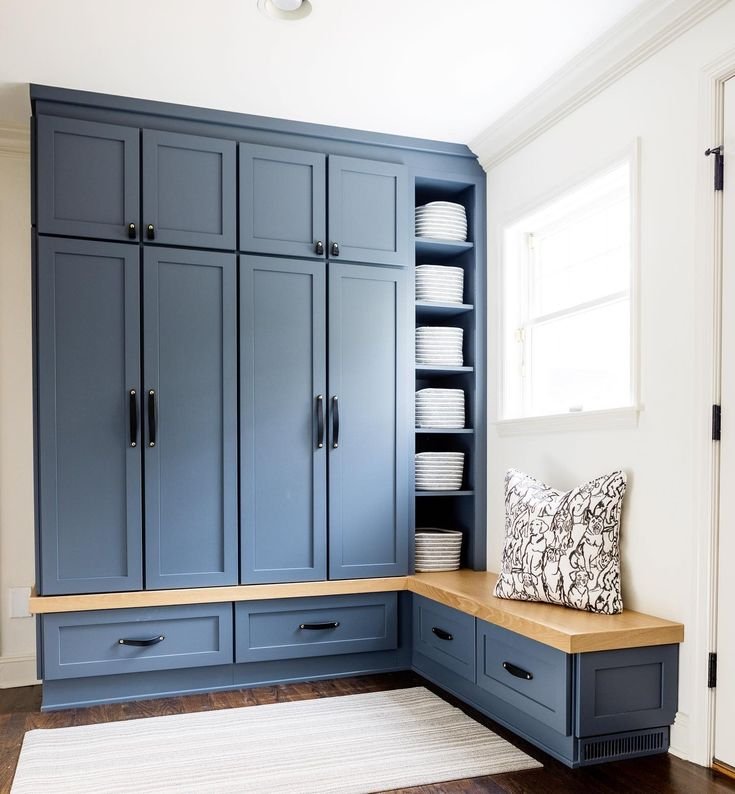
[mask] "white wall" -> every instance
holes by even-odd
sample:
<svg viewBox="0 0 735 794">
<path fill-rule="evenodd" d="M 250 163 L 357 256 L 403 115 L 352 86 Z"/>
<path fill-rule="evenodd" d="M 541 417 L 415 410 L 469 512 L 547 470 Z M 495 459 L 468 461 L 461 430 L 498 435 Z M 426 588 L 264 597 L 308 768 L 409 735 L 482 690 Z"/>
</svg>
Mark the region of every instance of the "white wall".
<svg viewBox="0 0 735 794">
<path fill-rule="evenodd" d="M 640 391 L 642 408 L 638 428 L 501 437 L 489 426 L 489 511 L 488 568 L 497 570 L 503 542 L 503 477 L 508 466 L 520 468 L 563 490 L 618 467 L 630 473 L 623 523 L 623 594 L 626 607 L 685 622 L 690 639 L 682 645 L 679 712 L 671 743 L 678 753 L 701 761 L 702 736 L 689 735 L 689 716 L 706 683 L 695 668 L 691 641 L 697 594 L 694 565 L 698 533 L 707 531 L 698 509 L 697 428 L 702 426 L 697 396 L 698 358 L 708 353 L 697 349 L 695 327 L 698 265 L 696 243 L 697 178 L 704 158 L 698 129 L 701 69 L 734 45 L 735 3 L 729 3 L 488 173 L 489 263 L 489 316 L 497 319 L 497 276 L 500 263 L 499 241 L 503 220 L 578 176 L 592 172 L 640 137 L 641 212 L 640 267 Z M 489 417 L 497 417 L 497 327 L 490 326 Z"/>
<path fill-rule="evenodd" d="M 8 587 L 31 587 L 35 582 L 32 450 L 32 377 L 29 158 L 27 153 L 5 152 L 0 139 L 0 687 L 28 684 L 35 681 L 35 636 L 33 618 L 9 618 Z"/>
</svg>

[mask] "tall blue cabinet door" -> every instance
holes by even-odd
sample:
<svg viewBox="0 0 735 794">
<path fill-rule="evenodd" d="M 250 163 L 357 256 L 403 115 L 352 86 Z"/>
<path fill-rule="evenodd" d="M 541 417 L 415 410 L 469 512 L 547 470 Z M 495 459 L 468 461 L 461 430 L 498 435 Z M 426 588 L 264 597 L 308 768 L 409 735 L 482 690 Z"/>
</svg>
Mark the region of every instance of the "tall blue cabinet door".
<svg viewBox="0 0 735 794">
<path fill-rule="evenodd" d="M 326 578 L 326 343 L 325 339 L 326 303 L 325 267 L 324 263 L 245 256 L 241 258 L 240 349 L 241 449 L 241 574 L 243 583 L 258 583 L 321 580 Z"/>
<path fill-rule="evenodd" d="M 139 298 L 140 268 L 138 247 L 115 243 L 40 237 L 38 243 L 37 274 L 37 391 L 38 517 L 41 567 L 39 589 L 43 595 L 133 590 L 142 587 L 141 451 L 137 422 L 140 406 L 140 319 Z"/>
<path fill-rule="evenodd" d="M 143 219 L 142 237 L 144 241 L 163 244 L 234 250 L 236 246 L 236 144 L 232 141 L 160 131 L 143 130 Z"/>
<path fill-rule="evenodd" d="M 408 266 L 413 262 L 411 254 L 411 211 L 408 170 L 402 165 L 337 156 L 329 156 L 329 211 L 328 216 L 329 256 L 357 262 Z"/>
<path fill-rule="evenodd" d="M 37 120 L 37 226 L 40 233 L 119 240 L 139 240 L 139 129 L 66 118 L 39 116 Z"/>
<path fill-rule="evenodd" d="M 239 147 L 240 166 L 240 250 L 291 256 L 324 258 L 326 249 L 326 156 L 318 153 L 242 143 Z"/>
<path fill-rule="evenodd" d="M 407 573 L 410 511 L 410 432 L 412 363 L 410 359 L 412 329 L 409 274 L 407 270 L 329 263 L 328 377 L 329 405 L 329 572 L 332 579 L 402 575 Z"/>
<path fill-rule="evenodd" d="M 237 583 L 237 463 L 236 256 L 222 253 L 146 248 L 144 255 L 143 303 L 145 432 L 144 437 L 146 587 L 150 589 L 223 585 Z"/>
</svg>

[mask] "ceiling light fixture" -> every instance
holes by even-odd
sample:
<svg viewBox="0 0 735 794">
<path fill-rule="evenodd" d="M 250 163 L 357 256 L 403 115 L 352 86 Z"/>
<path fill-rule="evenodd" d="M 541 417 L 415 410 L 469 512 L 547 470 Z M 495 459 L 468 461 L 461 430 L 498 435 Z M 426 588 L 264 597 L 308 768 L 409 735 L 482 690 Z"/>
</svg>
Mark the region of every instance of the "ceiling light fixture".
<svg viewBox="0 0 735 794">
<path fill-rule="evenodd" d="M 293 21 L 302 19 L 308 16 L 312 10 L 312 6 L 310 0 L 258 0 L 257 6 L 260 11 L 270 17 L 278 20 Z"/>
</svg>

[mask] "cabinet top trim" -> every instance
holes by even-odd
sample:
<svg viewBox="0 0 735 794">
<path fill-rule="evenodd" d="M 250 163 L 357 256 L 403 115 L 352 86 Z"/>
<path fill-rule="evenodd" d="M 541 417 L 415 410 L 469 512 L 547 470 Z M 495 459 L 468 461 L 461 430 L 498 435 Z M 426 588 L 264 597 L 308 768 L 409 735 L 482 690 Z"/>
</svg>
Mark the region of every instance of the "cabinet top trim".
<svg viewBox="0 0 735 794">
<path fill-rule="evenodd" d="M 37 103 L 66 105 L 142 114 L 180 120 L 202 122 L 253 130 L 277 132 L 315 138 L 338 140 L 353 143 L 447 155 L 476 161 L 476 155 L 464 144 L 432 140 L 311 123 L 186 105 L 35 84 L 30 84 L 30 97 L 33 114 L 38 114 Z M 478 174 L 483 171 L 478 163 Z"/>
<path fill-rule="evenodd" d="M 92 610 L 260 600 L 325 595 L 406 591 L 418 594 L 568 653 L 589 652 L 678 643 L 684 640 L 683 624 L 628 610 L 619 615 L 599 615 L 547 604 L 502 600 L 491 595 L 498 575 L 489 572 L 463 570 L 451 572 L 417 574 L 413 576 L 280 584 L 250 585 L 61 596 L 31 596 L 29 609 L 33 614 L 41 614 Z"/>
</svg>

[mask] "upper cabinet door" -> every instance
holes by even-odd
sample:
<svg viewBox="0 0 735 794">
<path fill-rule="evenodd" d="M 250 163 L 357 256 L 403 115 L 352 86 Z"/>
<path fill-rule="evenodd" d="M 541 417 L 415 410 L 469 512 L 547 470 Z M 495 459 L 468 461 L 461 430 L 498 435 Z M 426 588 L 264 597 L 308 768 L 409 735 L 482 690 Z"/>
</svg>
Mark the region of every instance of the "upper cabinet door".
<svg viewBox="0 0 735 794">
<path fill-rule="evenodd" d="M 37 226 L 40 233 L 119 240 L 139 240 L 139 129 L 59 117 L 39 116 L 37 122 Z"/>
<path fill-rule="evenodd" d="M 140 387 L 139 249 L 135 246 L 104 242 L 40 237 L 38 244 L 37 310 L 37 437 L 39 494 L 38 498 L 41 559 L 40 591 L 43 595 L 134 590 L 142 587 L 141 554 L 142 540 L 140 435 L 139 431 Z"/>
<path fill-rule="evenodd" d="M 412 263 L 410 234 L 412 209 L 409 200 L 408 170 L 402 165 L 335 156 L 329 156 L 329 257 L 359 262 L 394 265 L 408 265 Z"/>
<path fill-rule="evenodd" d="M 292 256 L 325 258 L 326 250 L 326 155 L 304 151 L 240 143 L 240 250 Z"/>
<path fill-rule="evenodd" d="M 404 575 L 408 568 L 411 430 L 411 332 L 410 273 L 404 269 L 329 264 L 328 370 L 329 374 L 329 572 L 332 579 Z"/>
<path fill-rule="evenodd" d="M 164 244 L 234 250 L 236 246 L 236 144 L 231 141 L 166 132 L 143 130 L 143 220 L 142 237 L 144 241 Z"/>
<path fill-rule="evenodd" d="M 326 405 L 325 275 L 323 263 L 244 255 L 241 259 L 240 349 L 241 451 L 241 574 L 243 583 L 260 583 L 321 580 L 326 578 Z"/>
<path fill-rule="evenodd" d="M 214 252 L 188 251 L 148 247 L 144 255 L 144 431 L 146 588 L 166 588 L 229 585 L 237 582 L 237 461 L 236 256 Z"/>
</svg>

